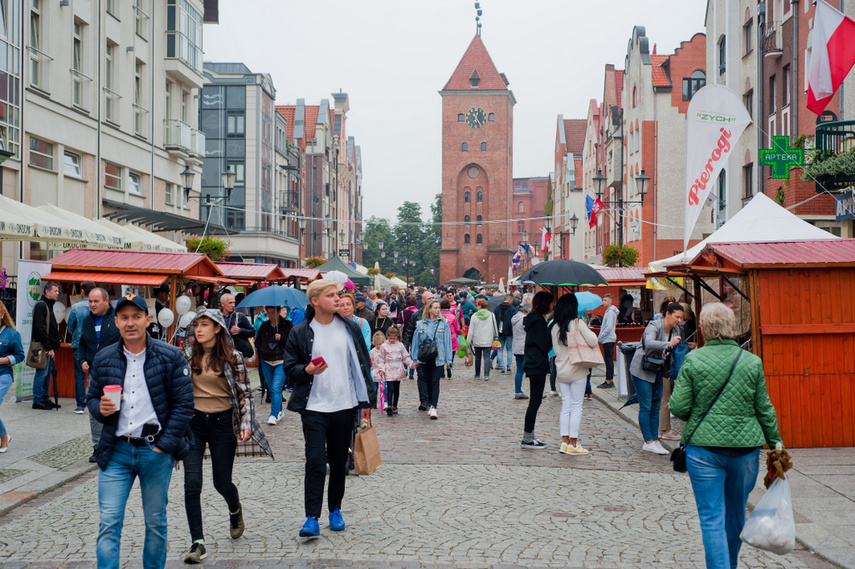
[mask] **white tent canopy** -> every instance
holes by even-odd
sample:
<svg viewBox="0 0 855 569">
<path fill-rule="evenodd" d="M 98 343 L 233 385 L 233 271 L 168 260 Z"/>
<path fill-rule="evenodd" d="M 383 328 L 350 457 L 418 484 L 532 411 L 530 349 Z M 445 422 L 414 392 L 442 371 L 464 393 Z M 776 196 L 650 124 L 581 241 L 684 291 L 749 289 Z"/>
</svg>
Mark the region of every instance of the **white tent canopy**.
<svg viewBox="0 0 855 569">
<path fill-rule="evenodd" d="M 124 240 L 122 234 L 104 226 L 79 214 L 60 208 L 51 204 L 44 204 L 35 209 L 40 210 L 69 222 L 83 230 L 84 238 L 87 244 L 96 245 L 100 247 L 119 249 L 124 248 Z"/>
<path fill-rule="evenodd" d="M 59 216 L 0 195 L 0 240 L 55 242 L 66 243 L 72 245 L 80 245 L 86 242 L 85 231 Z"/>
<path fill-rule="evenodd" d="M 707 244 L 720 243 L 784 241 L 808 239 L 837 239 L 837 237 L 824 230 L 811 225 L 779 205 L 763 193 L 759 193 L 755 197 L 720 228 L 708 237 L 688 250 L 685 254 L 681 253 L 667 258 L 650 262 L 650 270 L 656 272 L 662 271 L 667 266 L 690 261 L 700 253 Z"/>
<path fill-rule="evenodd" d="M 175 242 L 131 224 L 122 225 L 103 218 L 97 220 L 98 223 L 124 236 L 125 249 L 145 251 L 187 252 L 187 247 Z"/>
<path fill-rule="evenodd" d="M 391 281 L 392 285 L 397 287 L 400 288 L 406 288 L 407 284 L 404 280 L 399 278 L 395 276 L 394 276 L 389 279 Z"/>
<path fill-rule="evenodd" d="M 392 281 L 387 277 L 381 274 L 376 274 L 378 275 L 374 275 L 374 290 L 388 290 L 394 285 Z"/>
</svg>

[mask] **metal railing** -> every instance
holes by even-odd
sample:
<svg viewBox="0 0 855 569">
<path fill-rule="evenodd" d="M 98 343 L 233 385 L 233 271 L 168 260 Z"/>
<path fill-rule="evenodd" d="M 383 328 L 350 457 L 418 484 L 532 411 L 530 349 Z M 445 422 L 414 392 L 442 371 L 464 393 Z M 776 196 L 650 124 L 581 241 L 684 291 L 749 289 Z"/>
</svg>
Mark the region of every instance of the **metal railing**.
<svg viewBox="0 0 855 569">
<path fill-rule="evenodd" d="M 54 59 L 46 53 L 32 46 L 28 46 L 30 71 L 30 86 L 46 93 L 50 93 L 50 64 Z"/>
<path fill-rule="evenodd" d="M 831 168 L 832 173 L 817 176 L 816 190 L 821 193 L 824 189 L 831 190 L 841 190 L 855 184 L 855 172 L 848 171 L 843 165 L 841 155 L 855 153 L 855 120 L 824 123 L 816 126 L 816 149 L 811 153 L 813 165 L 822 162 L 841 161 L 840 169 Z"/>
<path fill-rule="evenodd" d="M 89 86 L 93 79 L 80 71 L 70 67 L 72 90 L 72 102 L 73 106 L 88 112 L 90 103 L 89 98 Z"/>
</svg>

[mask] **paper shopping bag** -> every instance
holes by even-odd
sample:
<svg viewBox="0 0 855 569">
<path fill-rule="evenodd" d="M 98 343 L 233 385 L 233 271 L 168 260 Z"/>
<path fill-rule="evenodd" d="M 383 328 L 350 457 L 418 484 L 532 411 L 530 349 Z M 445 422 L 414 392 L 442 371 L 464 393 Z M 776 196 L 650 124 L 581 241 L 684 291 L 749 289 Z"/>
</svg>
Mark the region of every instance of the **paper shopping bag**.
<svg viewBox="0 0 855 569">
<path fill-rule="evenodd" d="M 354 460 L 355 474 L 360 475 L 369 475 L 376 471 L 382 465 L 378 440 L 375 429 L 372 425 L 362 429 L 355 435 L 354 446 Z"/>
</svg>

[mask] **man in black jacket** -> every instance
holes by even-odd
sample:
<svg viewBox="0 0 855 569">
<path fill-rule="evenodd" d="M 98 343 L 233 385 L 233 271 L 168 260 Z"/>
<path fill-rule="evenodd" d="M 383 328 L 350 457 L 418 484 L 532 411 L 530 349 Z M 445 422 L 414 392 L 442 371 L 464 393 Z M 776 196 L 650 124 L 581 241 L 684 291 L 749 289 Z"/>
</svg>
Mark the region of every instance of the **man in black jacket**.
<svg viewBox="0 0 855 569">
<path fill-rule="evenodd" d="M 145 300 L 138 296 L 127 295 L 117 302 L 115 322 L 123 340 L 102 350 L 96 356 L 90 369 L 90 382 L 87 394 L 87 406 L 91 414 L 104 425 L 97 452 L 99 468 L 98 493 L 100 520 L 96 549 L 98 567 L 116 567 L 120 554 L 121 529 L 129 493 L 135 478 L 139 478 L 146 532 L 143 553 L 143 567 L 165 567 L 167 547 L 167 493 L 175 460 L 182 460 L 189 452 L 193 437 L 189 425 L 194 412 L 194 399 L 190 371 L 183 353 L 173 346 L 151 338 L 145 331 L 151 321 Z M 121 404 L 117 407 L 105 392 L 107 386 L 121 386 Z"/>
<path fill-rule="evenodd" d="M 254 353 L 253 347 L 249 340 L 255 336 L 255 330 L 248 318 L 245 314 L 235 311 L 236 302 L 234 296 L 230 294 L 225 294 L 220 297 L 220 305 L 222 314 L 226 322 L 229 327 L 229 331 L 232 336 L 235 347 L 247 359 L 252 357 Z"/>
<path fill-rule="evenodd" d="M 324 279 L 310 283 L 307 293 L 311 308 L 306 319 L 295 327 L 289 335 L 285 350 L 283 366 L 286 376 L 293 380 L 294 388 L 286 408 L 300 414 L 305 442 L 306 462 L 304 484 L 306 521 L 298 534 L 305 539 L 319 536 L 318 519 L 321 513 L 327 461 L 330 467 L 328 499 L 330 530 L 343 531 L 345 526 L 340 507 L 344 496 L 348 453 L 357 410 L 361 408 L 361 418 L 370 420 L 371 409 L 377 402 L 369 355 L 361 331 L 355 322 L 338 314 L 340 284 Z"/>
<path fill-rule="evenodd" d="M 108 292 L 102 288 L 94 288 L 89 295 L 89 314 L 83 319 L 79 349 L 82 353 L 83 361 L 81 365 L 84 372 L 88 373 L 94 361 L 97 352 L 119 341 L 121 337 L 115 322 L 115 312 L 110 304 Z M 103 427 L 102 423 L 98 421 L 90 414 L 90 430 L 93 452 L 88 461 L 92 463 L 97 462 L 97 449 Z"/>
<path fill-rule="evenodd" d="M 32 342 L 40 342 L 45 352 L 47 360 L 47 366 L 43 369 L 36 369 L 33 384 L 33 409 L 49 410 L 61 407 L 49 400 L 49 383 L 52 372 L 55 366 L 55 351 L 60 349 L 60 340 L 57 321 L 53 308 L 55 303 L 59 296 L 60 290 L 58 283 L 49 281 L 44 283 L 42 296 L 33 309 Z"/>
</svg>

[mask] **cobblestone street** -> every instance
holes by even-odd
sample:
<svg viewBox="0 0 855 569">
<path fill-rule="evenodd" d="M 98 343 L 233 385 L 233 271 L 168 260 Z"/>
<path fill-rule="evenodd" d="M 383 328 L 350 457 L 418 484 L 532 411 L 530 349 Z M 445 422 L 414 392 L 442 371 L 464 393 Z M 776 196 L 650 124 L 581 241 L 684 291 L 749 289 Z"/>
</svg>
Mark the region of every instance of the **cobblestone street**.
<svg viewBox="0 0 855 569">
<path fill-rule="evenodd" d="M 416 381 L 403 382 L 400 416 L 374 415 L 385 466 L 369 477 L 349 477 L 344 507 L 347 530 L 336 535 L 329 531 L 324 510 L 320 540 L 301 544 L 295 536 L 303 521 L 302 442 L 298 416 L 290 412 L 278 426 L 264 426 L 277 460 L 239 461 L 234 470 L 248 524 L 244 537 L 234 541 L 229 538 L 227 509 L 206 475 L 203 502 L 208 557 L 204 565 L 222 567 L 390 566 L 397 567 L 499 567 L 503 566 L 619 568 L 671 567 L 702 568 L 704 560 L 696 512 L 688 476 L 674 474 L 666 457 L 643 453 L 638 430 L 598 401 L 586 401 L 580 442 L 592 452 L 586 456 L 569 456 L 557 453 L 559 397 L 544 399 L 536 433 L 551 446 L 545 451 L 520 450 L 522 418 L 527 402 L 513 400 L 513 377 L 493 372 L 489 381 L 474 381 L 472 368 L 458 367 L 453 380 L 443 380 L 438 422 L 417 411 Z M 88 474 L 9 513 L 0 520 L 0 567 L 94 567 L 97 520 L 97 474 Z M 183 471 L 174 472 L 170 495 L 168 566 L 179 566 L 190 540 L 183 510 Z M 143 535 L 139 491 L 133 490 L 123 536 L 122 562 L 125 567 L 141 566 Z M 745 546 L 741 558 L 741 567 L 833 567 L 802 549 L 782 558 Z M 269 406 L 261 403 L 259 418 L 265 420 Z"/>
</svg>

